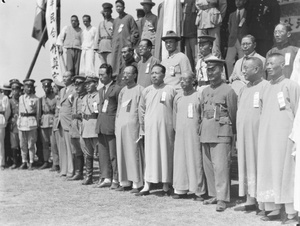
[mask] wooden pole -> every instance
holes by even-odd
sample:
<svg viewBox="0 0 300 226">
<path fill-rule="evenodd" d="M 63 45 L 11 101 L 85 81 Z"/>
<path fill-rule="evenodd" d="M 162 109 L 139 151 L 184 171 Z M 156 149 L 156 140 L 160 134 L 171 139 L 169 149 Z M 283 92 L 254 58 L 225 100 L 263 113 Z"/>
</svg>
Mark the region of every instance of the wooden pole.
<svg viewBox="0 0 300 226">
<path fill-rule="evenodd" d="M 41 38 L 39 42 L 39 44 L 37 48 L 34 56 L 30 66 L 28 72 L 26 76 L 26 78 L 27 80 L 30 76 L 32 71 L 35 64 L 41 48 L 44 43 L 45 37 L 47 33 L 47 28 L 46 25 L 41 36 Z"/>
</svg>

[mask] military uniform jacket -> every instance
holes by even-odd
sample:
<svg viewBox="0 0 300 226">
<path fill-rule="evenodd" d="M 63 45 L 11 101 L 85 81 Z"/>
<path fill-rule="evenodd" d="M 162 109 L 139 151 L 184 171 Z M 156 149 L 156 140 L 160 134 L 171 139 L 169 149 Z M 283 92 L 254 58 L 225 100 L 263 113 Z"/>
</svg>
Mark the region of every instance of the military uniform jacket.
<svg viewBox="0 0 300 226">
<path fill-rule="evenodd" d="M 17 123 L 19 131 L 29 131 L 35 129 L 37 129 L 39 125 L 38 124 L 40 118 L 41 112 L 40 102 L 38 97 L 34 94 L 30 94 L 30 95 L 25 94 L 19 97 L 19 115 Z"/>
<path fill-rule="evenodd" d="M 57 100 L 54 93 L 53 93 L 48 97 L 44 96 L 41 98 L 40 99 L 42 111 L 42 114 L 40 122 L 40 128 L 52 128 L 53 126 L 54 117 L 55 113 Z"/>
<path fill-rule="evenodd" d="M 11 116 L 9 121 L 10 127 L 10 132 L 14 133 L 18 133 L 18 129 L 17 122 L 19 114 L 19 100 L 17 100 L 13 98 L 9 100 L 10 104 L 11 112 Z"/>
<path fill-rule="evenodd" d="M 82 109 L 83 99 L 86 93 L 85 93 L 81 95 L 76 94 L 76 95 L 74 98 L 72 105 L 72 117 L 71 126 L 69 132 L 71 138 L 80 138 L 80 136 L 82 128 Z"/>
<path fill-rule="evenodd" d="M 236 130 L 237 96 L 233 89 L 228 85 L 224 83 L 220 83 L 222 84 L 216 87 L 209 86 L 204 89 L 202 93 L 201 100 L 201 114 L 200 137 L 200 141 L 203 143 L 227 143 L 231 142 L 231 138 Z"/>
<path fill-rule="evenodd" d="M 118 103 L 118 96 L 122 88 L 116 84 L 115 80 L 108 88 L 105 94 L 104 94 L 103 90 L 103 86 L 99 91 L 99 110 L 98 108 L 99 114 L 97 119 L 96 132 L 97 134 L 101 133 L 107 135 L 114 135 L 115 133 L 115 121 Z"/>
</svg>

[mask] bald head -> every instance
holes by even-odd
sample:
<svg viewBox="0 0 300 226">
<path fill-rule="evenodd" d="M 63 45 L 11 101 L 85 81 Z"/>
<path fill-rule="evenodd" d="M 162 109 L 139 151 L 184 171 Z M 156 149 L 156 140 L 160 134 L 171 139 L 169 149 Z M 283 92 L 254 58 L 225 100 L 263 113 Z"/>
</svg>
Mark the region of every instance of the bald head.
<svg viewBox="0 0 300 226">
<path fill-rule="evenodd" d="M 70 71 L 66 71 L 63 75 L 63 81 L 66 86 L 70 85 L 72 82 L 73 73 Z"/>
<path fill-rule="evenodd" d="M 185 72 L 184 72 L 180 78 L 180 84 L 182 88 L 184 91 L 188 91 L 192 89 L 193 89 L 193 87 L 195 80 L 195 74 L 191 71 L 187 71 Z"/>
<path fill-rule="evenodd" d="M 252 83 L 253 83 L 258 80 L 262 80 L 261 79 L 263 76 L 263 64 L 262 60 L 256 57 L 247 57 L 243 65 L 242 72 L 245 77 L 246 80 Z"/>
<path fill-rule="evenodd" d="M 283 75 L 283 69 L 285 65 L 285 59 L 283 55 L 276 53 L 269 55 L 268 59 L 267 57 L 266 70 L 268 75 L 268 79 L 269 78 L 273 80 L 277 80 L 276 79 Z"/>
</svg>

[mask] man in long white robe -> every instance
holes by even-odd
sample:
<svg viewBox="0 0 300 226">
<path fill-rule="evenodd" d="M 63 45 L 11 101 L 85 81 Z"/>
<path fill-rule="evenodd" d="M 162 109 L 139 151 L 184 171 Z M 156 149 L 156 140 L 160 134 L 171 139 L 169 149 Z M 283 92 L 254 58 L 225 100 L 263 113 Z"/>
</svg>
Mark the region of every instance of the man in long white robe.
<svg viewBox="0 0 300 226">
<path fill-rule="evenodd" d="M 158 64 L 153 66 L 151 73 L 151 78 L 153 85 L 146 87 L 143 92 L 140 103 L 139 112 L 140 122 L 142 130 L 144 130 L 145 140 L 145 177 L 144 175 L 145 184 L 141 192 L 136 194 L 137 196 L 148 195 L 149 193 L 151 183 L 156 183 L 163 182 L 163 190 L 165 194 L 170 194 L 169 184 L 172 184 L 173 166 L 174 132 L 172 119 L 173 111 L 173 102 L 176 92 L 173 87 L 165 84 L 164 80 L 166 69 L 163 65 Z"/>
</svg>

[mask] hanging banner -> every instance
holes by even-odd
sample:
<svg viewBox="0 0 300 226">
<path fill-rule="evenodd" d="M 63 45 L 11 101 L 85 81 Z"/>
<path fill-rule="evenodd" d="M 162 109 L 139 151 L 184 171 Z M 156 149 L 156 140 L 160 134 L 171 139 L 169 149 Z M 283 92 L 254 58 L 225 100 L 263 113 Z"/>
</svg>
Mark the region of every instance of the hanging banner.
<svg viewBox="0 0 300 226">
<path fill-rule="evenodd" d="M 52 76 L 53 80 L 55 80 L 59 82 L 62 82 L 62 73 L 64 73 L 64 62 L 60 59 L 63 57 L 59 55 L 58 49 L 56 46 L 56 42 L 58 34 L 57 25 L 57 0 L 48 0 L 47 2 L 46 15 L 46 20 L 48 36 L 48 40 L 50 52 L 50 59 Z"/>
</svg>

